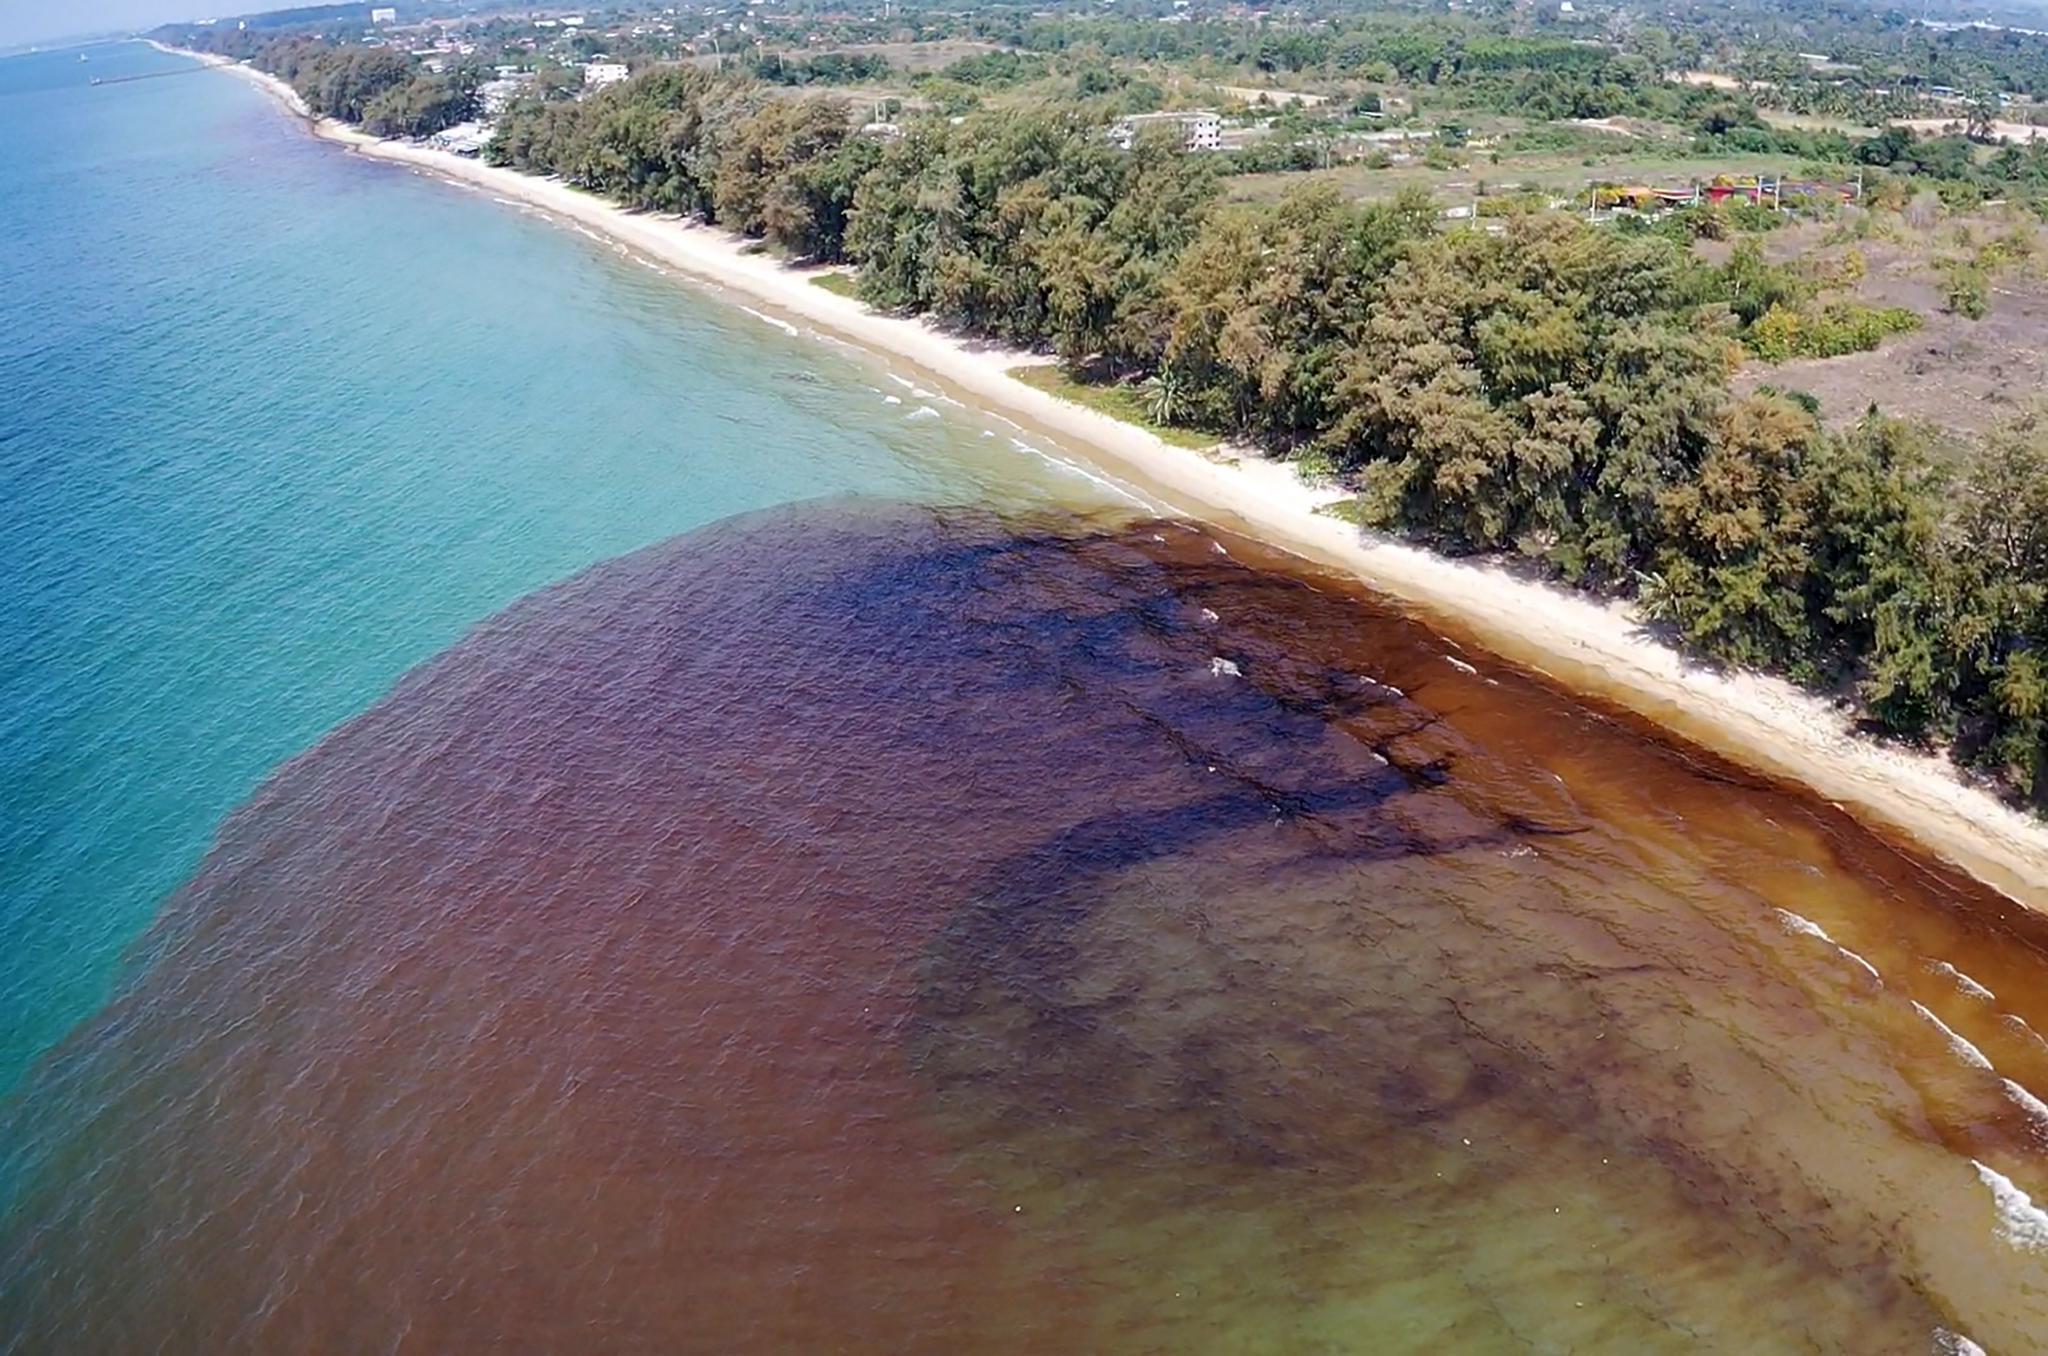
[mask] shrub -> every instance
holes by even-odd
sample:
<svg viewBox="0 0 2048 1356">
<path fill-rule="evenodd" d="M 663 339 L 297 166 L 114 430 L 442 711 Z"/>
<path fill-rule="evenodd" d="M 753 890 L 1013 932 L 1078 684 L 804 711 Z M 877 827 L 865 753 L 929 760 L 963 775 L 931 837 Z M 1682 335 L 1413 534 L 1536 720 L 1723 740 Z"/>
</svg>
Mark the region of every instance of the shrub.
<svg viewBox="0 0 2048 1356">
<path fill-rule="evenodd" d="M 1988 273 L 1984 266 L 1974 260 L 1955 259 L 1943 264 L 1944 306 L 1948 312 L 1973 320 L 1983 319 L 1988 313 L 1990 306 Z"/>
<path fill-rule="evenodd" d="M 1876 308 L 1856 301 L 1834 301 L 1816 311 L 1776 302 L 1748 328 L 1743 337 L 1748 349 L 1766 362 L 1780 362 L 1794 358 L 1828 358 L 1875 349 L 1889 336 L 1918 328 L 1921 322 L 1916 313 L 1901 307 Z"/>
<path fill-rule="evenodd" d="M 1804 340 L 1805 321 L 1801 311 L 1780 303 L 1771 305 L 1753 324 L 1745 337 L 1748 347 L 1759 357 L 1769 362 L 1783 361 L 1800 354 Z"/>
</svg>

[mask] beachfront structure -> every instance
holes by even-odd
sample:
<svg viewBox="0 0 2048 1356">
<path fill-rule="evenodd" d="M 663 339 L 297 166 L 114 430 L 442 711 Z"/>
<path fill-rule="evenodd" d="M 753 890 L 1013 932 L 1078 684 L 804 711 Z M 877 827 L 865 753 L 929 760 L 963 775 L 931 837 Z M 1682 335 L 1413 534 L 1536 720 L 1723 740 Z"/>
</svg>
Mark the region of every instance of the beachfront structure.
<svg viewBox="0 0 2048 1356">
<path fill-rule="evenodd" d="M 430 136 L 427 141 L 431 147 L 467 157 L 479 157 L 493 136 L 494 129 L 490 123 L 471 121 L 449 127 Z"/>
<path fill-rule="evenodd" d="M 1213 151 L 1221 148 L 1222 121 L 1219 114 L 1209 110 L 1136 114 L 1120 119 L 1108 132 L 1110 141 L 1121 149 L 1129 150 L 1142 130 L 1149 126 L 1177 126 L 1182 133 L 1185 146 L 1190 150 Z"/>
<path fill-rule="evenodd" d="M 624 63 L 608 62 L 593 62 L 583 67 L 584 82 L 587 88 L 598 89 L 624 81 L 628 76 L 628 68 Z"/>
</svg>

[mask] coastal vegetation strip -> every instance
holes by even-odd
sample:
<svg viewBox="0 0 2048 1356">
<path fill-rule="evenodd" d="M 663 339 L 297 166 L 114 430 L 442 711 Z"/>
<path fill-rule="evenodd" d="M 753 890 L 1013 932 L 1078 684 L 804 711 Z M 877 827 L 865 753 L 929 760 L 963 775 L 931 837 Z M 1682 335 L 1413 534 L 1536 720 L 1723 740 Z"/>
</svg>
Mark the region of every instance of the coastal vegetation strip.
<svg viewBox="0 0 2048 1356">
<path fill-rule="evenodd" d="M 1829 430 L 1796 397 L 1728 388 L 1742 351 L 1777 344 L 1799 289 L 1753 252 L 1715 266 L 1659 232 L 1603 230 L 1544 209 L 1518 212 L 1480 228 L 1446 227 L 1433 204 L 1414 196 L 1365 205 L 1310 191 L 1269 206 L 1222 203 L 1213 166 L 1163 134 L 1118 152 L 1084 108 L 914 120 L 889 137 L 860 137 L 835 104 L 767 97 L 758 83 L 686 67 L 658 69 L 581 100 L 524 100 L 501 118 L 490 156 L 644 209 L 689 214 L 769 241 L 792 257 L 852 262 L 868 302 L 1017 345 L 1048 347 L 1074 368 L 1173 392 L 1170 425 L 1257 442 L 1356 492 L 1356 517 L 1456 553 L 1511 553 L 1575 586 L 1628 597 L 1697 653 L 1852 693 L 1875 727 L 1914 738 L 1952 741 L 1961 756 L 2039 801 L 2048 706 L 2042 663 L 2048 438 L 2026 417 L 1963 456 L 1934 457 L 1914 431 L 1873 414 L 1847 430 Z"/>
</svg>

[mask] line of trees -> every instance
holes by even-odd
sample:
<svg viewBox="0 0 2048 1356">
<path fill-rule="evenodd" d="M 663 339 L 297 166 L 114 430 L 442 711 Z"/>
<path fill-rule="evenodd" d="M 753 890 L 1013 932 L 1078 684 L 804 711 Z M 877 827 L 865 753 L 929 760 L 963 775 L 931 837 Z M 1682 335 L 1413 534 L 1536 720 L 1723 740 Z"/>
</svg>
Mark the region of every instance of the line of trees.
<svg viewBox="0 0 2048 1356">
<path fill-rule="evenodd" d="M 377 136 L 424 137 L 473 118 L 478 113 L 479 72 L 465 67 L 441 73 L 430 72 L 408 53 L 392 47 L 334 41 L 304 33 L 276 38 L 260 30 L 223 29 L 218 26 L 180 26 L 160 31 L 173 44 L 250 62 L 290 84 L 313 114 L 357 124 Z"/>
<path fill-rule="evenodd" d="M 1596 229 L 1569 215 L 1532 211 L 1505 218 L 1501 230 L 1445 229 L 1426 196 L 1358 205 L 1312 185 L 1274 206 L 1221 202 L 1212 165 L 1164 129 L 1120 153 L 1079 105 L 916 121 L 887 143 L 857 136 L 841 103 L 773 96 L 755 81 L 669 67 L 575 102 L 525 102 L 506 114 L 489 154 L 499 163 L 560 177 L 638 208 L 697 214 L 808 259 L 855 262 L 866 300 L 1018 344 L 1048 347 L 1084 376 L 1140 384 L 1157 419 L 1253 440 L 1356 487 L 1359 517 L 1455 552 L 1512 552 L 1579 586 L 1630 595 L 1698 652 L 1820 683 L 1850 682 L 1873 721 L 1898 734 L 1943 739 L 2038 802 L 2048 801 L 2048 424 L 2020 422 L 1960 461 L 1938 463 L 1907 428 L 1874 413 L 1845 433 L 1826 430 L 1806 403 L 1773 393 L 1733 396 L 1728 380 L 1745 347 L 1771 343 L 1812 294 L 1750 249 L 1714 268 L 1665 235 Z"/>
</svg>

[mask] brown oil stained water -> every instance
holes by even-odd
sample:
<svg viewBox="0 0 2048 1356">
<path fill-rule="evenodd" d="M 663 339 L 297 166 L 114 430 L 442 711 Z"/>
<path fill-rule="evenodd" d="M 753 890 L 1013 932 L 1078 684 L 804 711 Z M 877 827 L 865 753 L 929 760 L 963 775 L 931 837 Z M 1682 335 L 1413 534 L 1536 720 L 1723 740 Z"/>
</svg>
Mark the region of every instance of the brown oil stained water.
<svg viewBox="0 0 2048 1356">
<path fill-rule="evenodd" d="M 2048 966 L 2036 920 L 1889 848 L 1838 813 L 1732 775 L 1438 638 L 1361 590 L 1188 524 L 1018 520 L 854 501 L 750 516 L 605 565 L 508 609 L 278 774 L 239 812 L 141 947 L 123 988 L 1 1110 L 0 1346 L 9 1351 L 1321 1352 L 1898 1351 L 2048 1347 L 2048 1230 L 2024 1197 L 2046 1189 Z"/>
</svg>

